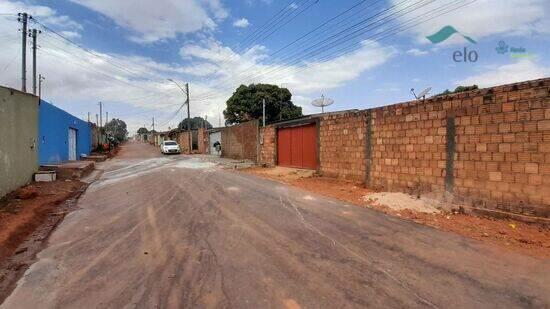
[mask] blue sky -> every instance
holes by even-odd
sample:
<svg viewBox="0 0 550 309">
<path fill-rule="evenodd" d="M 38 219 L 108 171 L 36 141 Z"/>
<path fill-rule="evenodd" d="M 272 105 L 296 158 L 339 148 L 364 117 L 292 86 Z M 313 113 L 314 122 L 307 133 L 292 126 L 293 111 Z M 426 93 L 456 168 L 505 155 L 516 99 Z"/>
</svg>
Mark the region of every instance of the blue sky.
<svg viewBox="0 0 550 309">
<path fill-rule="evenodd" d="M 410 87 L 418 91 L 431 86 L 433 94 L 462 85 L 477 84 L 481 87 L 550 76 L 550 24 L 549 20 L 550 2 L 545 0 L 378 0 L 358 1 L 298 0 L 294 1 L 258 0 L 229 1 L 217 0 L 166 0 L 146 1 L 76 0 L 22 1 L 0 0 L 0 37 L 5 42 L 0 59 L 0 84 L 20 89 L 20 39 L 14 13 L 27 11 L 38 21 L 79 45 L 86 48 L 86 52 L 46 30 L 39 36 L 38 71 L 46 76 L 43 98 L 84 119 L 89 111 L 94 119 L 98 109 L 97 102 L 102 101 L 110 115 L 125 120 L 133 131 L 143 124 L 150 126 L 152 117 L 156 117 L 157 129 L 173 128 L 184 114 L 177 110 L 183 98 L 177 87 L 165 79 L 172 78 L 182 83 L 190 82 L 192 116 L 206 116 L 216 126 L 226 100 L 240 83 L 265 82 L 289 87 L 294 96 L 293 101 L 303 107 L 306 113 L 318 112 L 309 103 L 323 94 L 334 99 L 336 103 L 328 110 L 360 109 L 411 100 Z M 451 25 L 460 32 L 475 39 L 477 44 L 470 44 L 457 33 L 440 44 L 433 44 L 424 37 L 436 32 L 446 25 Z M 372 27 L 352 38 L 350 32 L 360 26 L 344 32 L 339 31 L 369 17 Z M 503 41 L 510 47 L 523 47 L 525 54 L 498 54 L 495 49 L 499 41 Z M 453 59 L 453 53 L 465 49 L 478 55 L 476 62 L 458 62 Z M 312 34 L 274 55 L 276 51 L 346 10 L 350 10 Z M 308 53 L 332 35 L 336 41 L 325 47 L 325 54 Z M 273 16 L 279 16 L 278 23 L 262 28 Z M 249 36 L 260 29 L 265 29 L 262 36 Z M 347 46 L 348 50 L 336 54 L 337 49 Z M 418 25 L 409 28 L 404 26 L 421 21 Z M 440 16 L 435 14 L 447 10 L 447 14 Z M 394 35 L 392 29 L 403 29 Z M 29 60 L 28 73 L 29 82 L 31 69 Z"/>
</svg>

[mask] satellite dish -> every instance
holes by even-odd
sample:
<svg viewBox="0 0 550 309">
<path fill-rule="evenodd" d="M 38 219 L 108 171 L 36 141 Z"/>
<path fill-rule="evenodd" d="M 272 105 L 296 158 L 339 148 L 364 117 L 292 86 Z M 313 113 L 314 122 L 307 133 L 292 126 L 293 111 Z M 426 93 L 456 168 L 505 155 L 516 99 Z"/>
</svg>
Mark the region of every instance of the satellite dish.
<svg viewBox="0 0 550 309">
<path fill-rule="evenodd" d="M 417 100 L 421 98 L 424 99 L 425 99 L 426 95 L 430 92 L 432 88 L 430 86 L 422 91 L 417 95 L 415 94 L 414 89 L 415 88 L 411 88 L 411 92 L 413 95 Z"/>
<path fill-rule="evenodd" d="M 329 98 L 325 98 L 323 94 L 322 97 L 311 102 L 312 105 L 317 107 L 321 107 L 322 109 L 322 113 L 324 113 L 324 107 L 327 106 L 328 106 L 334 103 L 334 100 Z"/>
</svg>

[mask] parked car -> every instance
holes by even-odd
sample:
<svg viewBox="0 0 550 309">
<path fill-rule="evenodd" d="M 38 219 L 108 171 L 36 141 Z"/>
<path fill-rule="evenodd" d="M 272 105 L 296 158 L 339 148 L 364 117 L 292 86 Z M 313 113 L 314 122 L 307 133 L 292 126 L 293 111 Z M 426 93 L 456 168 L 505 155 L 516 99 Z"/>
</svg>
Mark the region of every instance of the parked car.
<svg viewBox="0 0 550 309">
<path fill-rule="evenodd" d="M 180 154 L 181 152 L 180 146 L 179 146 L 177 142 L 169 140 L 168 140 L 161 142 L 160 149 L 162 154 L 168 154 L 175 153 Z"/>
</svg>

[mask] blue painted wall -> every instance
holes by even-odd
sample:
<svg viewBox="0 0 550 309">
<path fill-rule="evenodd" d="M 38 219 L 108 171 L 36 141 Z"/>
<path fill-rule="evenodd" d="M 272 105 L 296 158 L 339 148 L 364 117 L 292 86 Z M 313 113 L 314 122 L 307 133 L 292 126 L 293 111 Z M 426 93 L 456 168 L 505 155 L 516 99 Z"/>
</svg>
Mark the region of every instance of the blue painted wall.
<svg viewBox="0 0 550 309">
<path fill-rule="evenodd" d="M 77 130 L 77 159 L 80 159 L 81 154 L 89 155 L 91 150 L 91 128 L 90 124 L 45 101 L 40 100 L 39 111 L 39 134 L 38 138 L 39 158 L 39 164 L 46 164 L 57 163 L 67 161 L 69 157 L 68 136 L 69 127 Z"/>
</svg>

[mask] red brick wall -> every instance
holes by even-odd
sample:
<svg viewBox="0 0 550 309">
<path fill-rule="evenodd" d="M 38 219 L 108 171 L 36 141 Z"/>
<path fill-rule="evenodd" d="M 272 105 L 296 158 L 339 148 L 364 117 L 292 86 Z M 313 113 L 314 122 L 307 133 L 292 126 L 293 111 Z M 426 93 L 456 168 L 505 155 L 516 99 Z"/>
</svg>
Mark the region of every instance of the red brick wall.
<svg viewBox="0 0 550 309">
<path fill-rule="evenodd" d="M 460 106 L 455 108 L 457 128 L 457 159 L 455 163 L 455 192 L 475 202 L 478 206 L 525 214 L 533 214 L 550 218 L 550 79 L 541 80 L 497 87 L 489 90 L 472 92 L 469 96 L 464 96 L 457 99 L 456 104 Z"/>
<path fill-rule="evenodd" d="M 454 166 L 451 174 L 452 188 L 457 198 L 473 203 L 477 207 L 550 217 L 550 78 L 537 80 L 427 99 L 423 101 L 413 101 L 362 111 L 326 115 L 321 117 L 319 130 L 320 172 L 324 175 L 361 181 L 368 180 L 370 185 L 384 190 L 421 192 L 426 191 L 443 192 L 446 188 L 446 178 L 447 156 L 447 119 L 454 119 Z M 268 127 L 260 151 L 263 160 L 268 161 L 276 156 L 275 138 L 276 130 L 272 127 Z M 370 172 L 367 176 L 367 144 L 370 144 L 371 157 Z M 366 137 L 368 113 L 372 119 L 370 139 Z"/>
<path fill-rule="evenodd" d="M 227 157 L 235 159 L 247 159 L 255 161 L 257 160 L 259 147 L 258 143 L 259 137 L 258 119 L 248 122 L 224 128 L 222 131 L 222 157 Z"/>
<path fill-rule="evenodd" d="M 209 149 L 209 142 L 208 138 L 209 136 L 205 129 L 203 128 L 199 128 L 198 131 L 197 136 L 198 134 L 198 153 L 203 154 L 204 154 L 208 153 Z"/>
<path fill-rule="evenodd" d="M 446 123 L 446 114 L 442 106 L 443 102 L 423 102 L 416 101 L 372 109 L 372 158 L 371 185 L 383 188 L 387 190 L 408 190 L 421 191 L 442 189 L 444 185 L 445 167 Z"/>
<path fill-rule="evenodd" d="M 365 178 L 366 120 L 366 112 L 351 112 L 353 113 L 335 114 L 329 114 L 322 117 L 319 126 L 319 143 L 320 173 L 325 176 L 334 177 L 338 177 L 362 182 Z"/>
<path fill-rule="evenodd" d="M 260 152 L 259 165 L 272 166 L 276 165 L 275 140 L 276 142 L 275 134 L 276 130 L 275 130 L 274 126 L 267 126 L 264 128 L 260 128 L 260 133 L 263 138 L 260 145 Z"/>
<path fill-rule="evenodd" d="M 189 143 L 189 133 L 186 131 L 182 131 L 184 132 L 179 132 L 177 136 L 177 141 L 180 146 L 182 153 L 188 153 L 189 151 L 190 146 Z"/>
</svg>

